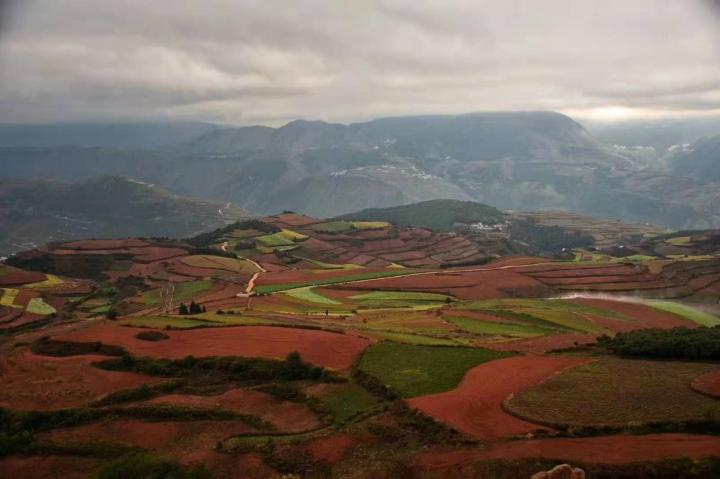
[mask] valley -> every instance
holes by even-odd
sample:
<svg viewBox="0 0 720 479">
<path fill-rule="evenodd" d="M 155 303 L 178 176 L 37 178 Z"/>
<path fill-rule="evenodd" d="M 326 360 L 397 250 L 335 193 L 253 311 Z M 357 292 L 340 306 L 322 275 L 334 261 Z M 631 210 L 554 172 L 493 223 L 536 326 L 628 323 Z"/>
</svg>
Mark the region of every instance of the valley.
<svg viewBox="0 0 720 479">
<path fill-rule="evenodd" d="M 291 212 L 242 220 L 186 239 L 138 238 L 59 241 L 17 253 L 0 266 L 0 418 L 0 470 L 33 479 L 61 469 L 66 478 L 83 478 L 117 469 L 176 467 L 184 477 L 306 478 L 353 477 L 524 477 L 568 461 L 598 478 L 649 477 L 653 470 L 674 478 L 689 465 L 709 477 L 716 469 L 720 444 L 716 387 L 718 351 L 710 344 L 720 325 L 720 234 L 715 230 L 670 232 L 661 228 L 558 213 L 503 213 L 485 205 L 444 203 L 355 213 L 347 218 L 322 219 Z M 514 221 L 527 222 L 553 246 L 554 254 L 535 255 L 512 235 Z M 498 226 L 477 230 L 477 224 Z"/>
</svg>

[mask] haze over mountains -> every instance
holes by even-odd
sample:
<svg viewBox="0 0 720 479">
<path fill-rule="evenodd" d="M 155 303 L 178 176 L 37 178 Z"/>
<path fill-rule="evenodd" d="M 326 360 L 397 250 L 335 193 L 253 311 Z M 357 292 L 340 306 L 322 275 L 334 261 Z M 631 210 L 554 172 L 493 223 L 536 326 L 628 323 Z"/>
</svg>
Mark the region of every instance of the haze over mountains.
<svg viewBox="0 0 720 479">
<path fill-rule="evenodd" d="M 598 141 L 583 126 L 565 115 L 549 112 L 517 112 L 387 118 L 348 125 L 299 120 L 278 128 L 260 126 L 227 128 L 203 124 L 171 124 L 151 126 L 91 126 L 84 133 L 81 126 L 26 127 L 25 135 L 13 136 L 18 126 L 0 126 L 0 158 L 2 179 L 52 178 L 68 181 L 80 181 L 102 175 L 119 175 L 154 184 L 176 194 L 228 202 L 259 215 L 291 210 L 319 217 L 331 217 L 367 208 L 392 206 L 438 198 L 479 201 L 505 210 L 566 209 L 592 215 L 655 223 L 676 228 L 700 228 L 720 225 L 720 169 L 718 140 L 700 138 L 715 129 L 713 123 L 666 127 L 665 134 L 650 136 L 646 127 L 629 128 L 621 139 L 616 130 L 591 125 L 605 143 Z M 102 128 L 126 132 L 125 136 L 109 134 Z M 55 136 L 46 130 L 73 132 Z"/>
</svg>

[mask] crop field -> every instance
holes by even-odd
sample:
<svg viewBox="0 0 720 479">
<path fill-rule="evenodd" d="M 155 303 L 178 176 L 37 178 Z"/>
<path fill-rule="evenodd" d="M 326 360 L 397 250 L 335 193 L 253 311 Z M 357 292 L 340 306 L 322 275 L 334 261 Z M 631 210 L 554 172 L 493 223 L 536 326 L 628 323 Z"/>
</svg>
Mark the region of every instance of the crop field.
<svg viewBox="0 0 720 479">
<path fill-rule="evenodd" d="M 294 298 L 318 304 L 333 305 L 338 305 L 343 304 L 340 302 L 322 295 L 318 293 L 311 287 L 305 287 L 290 290 L 283 293 Z"/>
<path fill-rule="evenodd" d="M 720 324 L 720 318 L 701 310 L 688 305 L 677 302 L 667 301 L 652 300 L 647 303 L 654 308 L 673 313 L 698 324 L 698 325 L 712 327 Z"/>
<path fill-rule="evenodd" d="M 209 269 L 217 269 L 240 273 L 254 273 L 258 271 L 257 267 L 250 262 L 243 260 L 218 256 L 200 255 L 183 257 L 182 263 L 195 267 Z"/>
<path fill-rule="evenodd" d="M 176 302 L 181 301 L 188 301 L 193 299 L 197 296 L 209 290 L 213 287 L 213 282 L 210 280 L 199 280 L 188 282 L 180 283 L 175 286 L 174 299 Z M 160 304 L 160 289 L 156 289 L 144 293 L 141 297 L 142 303 L 149 305 L 156 305 Z"/>
<path fill-rule="evenodd" d="M 274 233 L 276 234 L 262 235 L 255 239 L 263 245 L 271 248 L 285 246 L 295 246 L 295 242 L 291 239 L 281 233 Z"/>
<path fill-rule="evenodd" d="M 718 367 L 714 364 L 700 363 L 672 362 L 602 358 L 591 363 L 567 370 L 551 378 L 544 383 L 515 396 L 507 404 L 510 411 L 520 416 L 537 422 L 573 426 L 611 426 L 622 427 L 632 423 L 663 422 L 674 422 L 686 420 L 702 420 L 713 414 L 720 413 L 720 401 L 706 397 L 692 390 L 689 385 L 693 379 Z"/>
<path fill-rule="evenodd" d="M 290 289 L 302 288 L 307 287 L 336 284 L 341 283 L 360 282 L 362 281 L 411 274 L 413 270 L 390 270 L 388 271 L 379 271 L 353 274 L 345 276 L 339 276 L 324 278 L 319 278 L 314 281 L 300 281 L 296 283 L 262 285 L 257 287 L 256 290 L 259 293 L 268 293 L 284 291 Z"/>
<path fill-rule="evenodd" d="M 369 393 L 365 388 L 353 383 L 345 383 L 347 384 L 329 385 L 321 385 L 321 387 L 308 391 L 309 394 L 318 398 L 321 403 L 329 410 L 333 418 L 334 424 L 339 425 L 345 424 L 362 414 L 368 413 L 379 404 L 378 398 Z"/>
<path fill-rule="evenodd" d="M 446 319 L 463 330 L 478 335 L 503 336 L 523 338 L 539 336 L 550 334 L 554 334 L 558 331 L 528 324 L 516 324 L 508 322 L 502 322 L 484 321 L 466 317 L 454 316 L 447 316 Z"/>
<path fill-rule="evenodd" d="M 362 308 L 411 308 L 438 307 L 452 302 L 452 298 L 448 296 L 440 294 L 415 292 L 389 291 L 375 291 L 373 292 L 351 296 L 350 298 L 358 303 Z"/>
<path fill-rule="evenodd" d="M 48 315 L 56 313 L 56 309 L 50 305 L 45 302 L 42 298 L 32 298 L 28 303 L 26 309 L 27 312 L 40 315 Z"/>
<path fill-rule="evenodd" d="M 10 307 L 16 307 L 14 303 L 19 291 L 18 289 L 8 288 L 4 288 L 6 289 L 1 289 L 2 293 L 0 297 L 0 305 Z"/>
<path fill-rule="evenodd" d="M 508 354 L 477 348 L 425 346 L 400 344 L 384 341 L 372 346 L 364 353 L 360 363 L 360 369 L 378 378 L 385 384 L 391 387 L 404 397 L 412 397 L 446 391 L 455 388 L 469 369 L 480 364 L 507 356 Z"/>
</svg>

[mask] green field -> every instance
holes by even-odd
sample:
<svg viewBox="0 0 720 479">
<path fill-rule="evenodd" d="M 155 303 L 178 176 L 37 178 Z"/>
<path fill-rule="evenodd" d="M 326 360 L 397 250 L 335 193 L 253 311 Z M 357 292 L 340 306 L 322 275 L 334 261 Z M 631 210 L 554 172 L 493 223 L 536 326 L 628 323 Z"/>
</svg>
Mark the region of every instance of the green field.
<svg viewBox="0 0 720 479">
<path fill-rule="evenodd" d="M 720 415 L 720 401 L 699 394 L 690 389 L 689 384 L 693 379 L 706 372 L 717 369 L 717 364 L 661 361 L 629 360 L 604 358 L 592 363 L 570 369 L 552 377 L 540 385 L 514 396 L 508 404 L 511 411 L 535 421 L 553 424 L 575 426 L 623 426 L 633 423 L 664 421 L 703 420 L 709 414 Z"/>
<path fill-rule="evenodd" d="M 288 238 L 281 233 L 275 233 L 271 234 L 262 236 L 256 238 L 256 240 L 266 246 L 271 248 L 285 246 L 294 246 L 294 241 Z"/>
<path fill-rule="evenodd" d="M 164 329 L 168 327 L 172 328 L 181 329 L 203 327 L 216 327 L 223 326 L 223 324 L 210 321 L 196 319 L 185 317 L 161 316 L 140 316 L 126 318 L 122 320 L 121 325 L 144 327 L 157 328 Z"/>
<path fill-rule="evenodd" d="M 265 285 L 257 286 L 254 290 L 259 293 L 270 293 L 284 291 L 292 289 L 303 288 L 310 286 L 318 286 L 341 283 L 359 281 L 380 278 L 406 275 L 415 272 L 411 270 L 391 270 L 393 271 L 385 270 L 387 271 L 369 272 L 337 277 L 323 278 L 311 281 L 305 281 L 294 283 Z"/>
<path fill-rule="evenodd" d="M 246 260 L 210 255 L 195 255 L 182 258 L 182 262 L 190 266 L 208 269 L 215 269 L 229 271 L 239 273 L 245 272 L 250 274 L 258 271 L 258 268 L 252 263 Z"/>
<path fill-rule="evenodd" d="M 278 234 L 287 239 L 293 242 L 298 242 L 306 240 L 310 237 L 309 236 L 290 230 L 286 229 L 282 229 Z"/>
<path fill-rule="evenodd" d="M 658 300 L 651 300 L 647 302 L 652 307 L 675 314 L 703 326 L 711 327 L 720 324 L 720 318 L 693 307 L 678 302 Z"/>
<path fill-rule="evenodd" d="M 521 324 L 494 322 L 464 317 L 454 316 L 446 316 L 445 319 L 454 324 L 463 330 L 470 333 L 484 335 L 495 335 L 525 338 L 557 333 L 556 330 L 544 328 L 527 324 Z"/>
<path fill-rule="evenodd" d="M 465 343 L 459 341 L 451 338 L 434 337 L 429 335 L 416 334 L 410 333 L 368 329 L 366 333 L 370 336 L 390 341 L 412 345 L 437 346 L 455 346 L 464 345 Z"/>
<path fill-rule="evenodd" d="M 27 312 L 40 315 L 48 315 L 56 313 L 56 309 L 50 305 L 45 302 L 42 298 L 32 298 L 28 303 L 26 310 Z"/>
<path fill-rule="evenodd" d="M 407 398 L 446 391 L 456 388 L 468 370 L 482 363 L 509 356 L 506 353 L 477 348 L 426 346 L 402 344 L 383 340 L 367 349 L 360 362 L 360 369 L 377 378 Z"/>
<path fill-rule="evenodd" d="M 177 302 L 189 301 L 194 299 L 198 295 L 211 289 L 213 285 L 212 280 L 196 280 L 198 281 L 185 282 L 176 284 L 174 294 L 174 301 Z M 149 305 L 156 305 L 160 304 L 160 289 L 153 289 L 142 294 L 141 297 L 143 303 Z"/>
<path fill-rule="evenodd" d="M 314 231 L 320 233 L 341 233 L 350 231 L 354 229 L 352 222 L 346 221 L 334 221 L 332 222 L 320 223 L 311 225 L 310 228 Z"/>
<path fill-rule="evenodd" d="M 340 302 L 322 295 L 315 292 L 312 287 L 306 287 L 291 290 L 284 293 L 288 296 L 298 299 L 318 304 L 333 305 L 338 305 L 343 304 Z"/>
<path fill-rule="evenodd" d="M 196 316 L 192 316 L 191 318 L 204 320 L 225 325 L 254 325 L 277 324 L 279 321 L 252 316 L 248 316 L 236 314 L 217 314 L 217 312 L 207 312 Z"/>
<path fill-rule="evenodd" d="M 316 398 L 330 411 L 333 417 L 333 423 L 337 426 L 344 425 L 359 415 L 370 411 L 378 405 L 379 400 L 359 385 L 351 383 L 346 384 L 328 385 L 325 392 Z"/>
<path fill-rule="evenodd" d="M 391 291 L 375 291 L 350 297 L 350 298 L 358 302 L 362 307 L 369 308 L 396 308 L 409 307 L 438 306 L 452 301 L 451 297 L 442 294 L 415 292 Z"/>
</svg>

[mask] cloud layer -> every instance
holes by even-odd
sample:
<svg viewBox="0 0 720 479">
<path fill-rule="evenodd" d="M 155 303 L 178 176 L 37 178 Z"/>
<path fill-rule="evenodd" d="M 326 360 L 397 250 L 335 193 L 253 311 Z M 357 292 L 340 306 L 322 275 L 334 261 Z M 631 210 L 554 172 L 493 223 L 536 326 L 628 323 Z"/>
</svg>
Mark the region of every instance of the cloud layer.
<svg viewBox="0 0 720 479">
<path fill-rule="evenodd" d="M 297 118 L 349 121 L 392 115 L 499 110 L 553 109 L 581 117 L 603 118 L 707 115 L 720 113 L 720 24 L 715 0 L 520 0 L 419 2 L 414 0 L 371 0 L 343 1 L 225 0 L 180 2 L 176 0 L 26 0 L 9 4 L 0 33 L 0 122 L 83 121 L 142 119 L 206 120 L 241 124 L 277 124 Z"/>
</svg>

